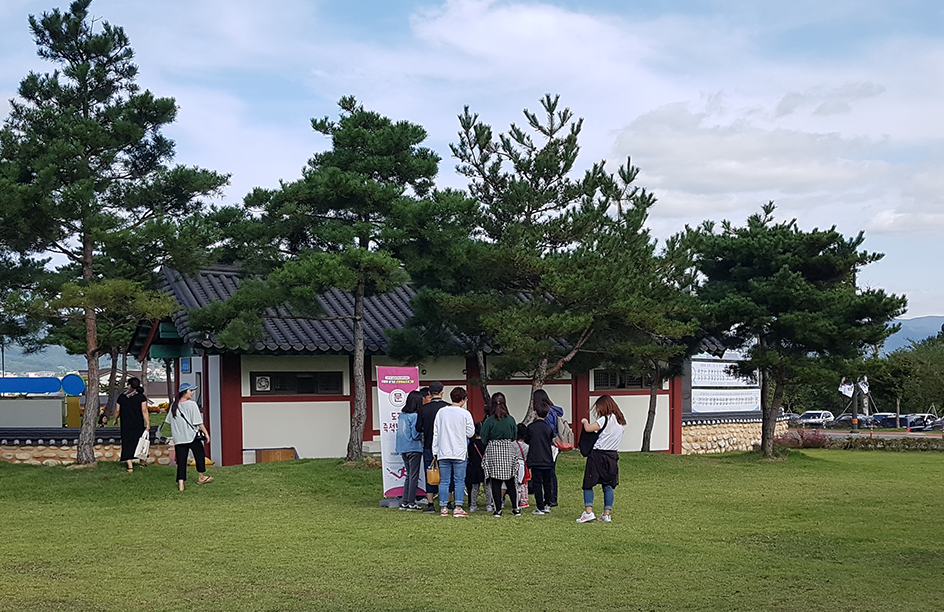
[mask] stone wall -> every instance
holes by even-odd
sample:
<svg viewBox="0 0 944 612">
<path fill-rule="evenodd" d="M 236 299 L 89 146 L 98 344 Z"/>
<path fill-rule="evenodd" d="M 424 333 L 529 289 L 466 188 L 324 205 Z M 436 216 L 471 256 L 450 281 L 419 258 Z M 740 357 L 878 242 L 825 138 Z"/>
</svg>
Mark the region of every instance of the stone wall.
<svg viewBox="0 0 944 612">
<path fill-rule="evenodd" d="M 754 422 L 746 422 L 742 420 L 729 421 L 724 419 L 709 420 L 683 424 L 682 435 L 682 454 L 712 454 L 733 451 L 750 451 L 760 445 L 762 436 L 761 423 L 759 419 Z M 787 431 L 787 421 L 783 420 L 776 424 L 775 436 L 779 436 Z"/>
<path fill-rule="evenodd" d="M 0 460 L 12 463 L 49 466 L 68 465 L 75 463 L 77 451 L 76 445 L 16 445 L 2 445 L 0 449 Z M 121 455 L 121 444 L 96 444 L 94 450 L 96 459 L 102 461 L 117 461 Z M 152 444 L 146 463 L 151 464 L 170 465 L 169 445 L 162 445 Z"/>
</svg>

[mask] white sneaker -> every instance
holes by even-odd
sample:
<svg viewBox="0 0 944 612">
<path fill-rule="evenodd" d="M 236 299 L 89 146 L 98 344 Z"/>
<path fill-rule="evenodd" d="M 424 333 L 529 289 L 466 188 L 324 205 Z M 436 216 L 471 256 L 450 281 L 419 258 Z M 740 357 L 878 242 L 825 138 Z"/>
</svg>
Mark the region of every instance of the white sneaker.
<svg viewBox="0 0 944 612">
<path fill-rule="evenodd" d="M 597 518 L 598 521 L 607 522 L 611 522 L 611 515 L 609 514 L 604 514 Z"/>
<path fill-rule="evenodd" d="M 549 514 L 551 511 L 551 506 L 548 505 L 544 507 L 543 510 L 545 514 Z"/>
<path fill-rule="evenodd" d="M 540 509 L 536 509 L 531 513 L 534 515 L 543 515 L 546 513 L 542 510 Z"/>
<path fill-rule="evenodd" d="M 596 515 L 592 512 L 588 512 L 584 511 L 580 518 L 576 519 L 576 522 L 581 523 L 585 523 L 590 522 L 596 519 Z"/>
</svg>

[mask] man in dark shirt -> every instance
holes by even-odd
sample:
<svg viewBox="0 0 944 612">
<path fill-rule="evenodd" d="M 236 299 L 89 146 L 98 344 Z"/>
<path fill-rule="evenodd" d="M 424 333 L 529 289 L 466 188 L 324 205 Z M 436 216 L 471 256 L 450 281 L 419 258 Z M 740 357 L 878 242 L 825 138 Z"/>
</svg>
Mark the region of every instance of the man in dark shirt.
<svg viewBox="0 0 944 612">
<path fill-rule="evenodd" d="M 432 462 L 433 456 L 432 452 L 433 430 L 436 415 L 441 408 L 451 404 L 442 399 L 444 387 L 441 382 L 435 381 L 429 385 L 430 401 L 419 408 L 416 426 L 417 432 L 423 436 L 423 452 L 424 468 L 428 469 Z M 433 502 L 434 494 L 433 487 L 427 486 L 427 495 L 428 505 L 423 511 L 429 513 L 435 513 Z"/>
</svg>

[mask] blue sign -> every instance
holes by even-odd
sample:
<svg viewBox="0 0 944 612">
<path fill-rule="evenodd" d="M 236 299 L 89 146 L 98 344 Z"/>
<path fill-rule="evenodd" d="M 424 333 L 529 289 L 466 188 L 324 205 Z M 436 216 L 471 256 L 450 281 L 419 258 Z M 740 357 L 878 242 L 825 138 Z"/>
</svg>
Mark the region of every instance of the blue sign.
<svg viewBox="0 0 944 612">
<path fill-rule="evenodd" d="M 83 378 L 77 374 L 69 374 L 62 378 L 61 385 L 61 389 L 66 395 L 73 396 L 79 396 L 83 394 L 86 388 L 86 384 Z"/>
<path fill-rule="evenodd" d="M 0 393 L 36 394 L 47 393 L 57 393 L 62 389 L 62 384 L 59 378 L 53 377 L 15 377 L 11 378 L 0 378 Z"/>
</svg>

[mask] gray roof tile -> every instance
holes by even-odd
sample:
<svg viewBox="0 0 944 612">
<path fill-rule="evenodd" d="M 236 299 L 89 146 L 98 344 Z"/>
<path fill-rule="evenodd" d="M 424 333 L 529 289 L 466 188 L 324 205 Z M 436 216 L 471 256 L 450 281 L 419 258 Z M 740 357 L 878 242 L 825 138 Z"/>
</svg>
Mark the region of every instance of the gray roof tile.
<svg viewBox="0 0 944 612">
<path fill-rule="evenodd" d="M 319 296 L 318 302 L 325 314 L 322 318 L 290 318 L 285 308 L 269 309 L 264 312 L 263 337 L 255 344 L 256 352 L 331 353 L 352 353 L 354 349 L 353 314 L 353 294 L 332 289 Z M 181 337 L 187 342 L 212 352 L 229 352 L 213 337 L 190 328 L 186 310 L 205 306 L 215 301 L 228 299 L 239 285 L 239 268 L 232 266 L 218 266 L 201 271 L 193 276 L 188 276 L 166 267 L 162 270 L 165 282 L 164 288 L 185 308 L 172 317 Z M 364 307 L 365 327 L 365 349 L 368 353 L 383 354 L 387 347 L 386 329 L 402 328 L 413 314 L 410 304 L 415 292 L 410 286 L 403 286 L 390 293 L 366 298 Z"/>
</svg>

